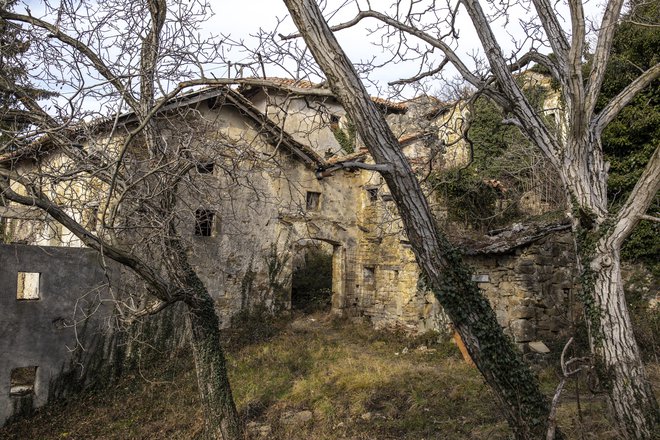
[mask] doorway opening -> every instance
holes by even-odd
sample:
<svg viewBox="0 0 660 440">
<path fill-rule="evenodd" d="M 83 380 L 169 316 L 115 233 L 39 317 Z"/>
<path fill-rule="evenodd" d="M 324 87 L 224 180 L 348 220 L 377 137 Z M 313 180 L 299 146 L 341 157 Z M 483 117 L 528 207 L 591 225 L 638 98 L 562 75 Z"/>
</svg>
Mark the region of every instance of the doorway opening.
<svg viewBox="0 0 660 440">
<path fill-rule="evenodd" d="M 306 243 L 297 249 L 294 255 L 291 290 L 291 308 L 305 312 L 326 311 L 330 310 L 332 300 L 333 284 L 333 245 L 322 241 L 314 240 Z"/>
</svg>

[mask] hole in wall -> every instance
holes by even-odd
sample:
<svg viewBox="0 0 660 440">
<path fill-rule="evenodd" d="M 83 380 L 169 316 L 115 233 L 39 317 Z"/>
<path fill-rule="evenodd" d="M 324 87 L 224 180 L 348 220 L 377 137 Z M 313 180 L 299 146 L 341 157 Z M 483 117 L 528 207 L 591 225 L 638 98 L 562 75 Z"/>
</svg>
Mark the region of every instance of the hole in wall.
<svg viewBox="0 0 660 440">
<path fill-rule="evenodd" d="M 10 382 L 10 396 L 23 396 L 33 394 L 36 380 L 36 376 L 37 366 L 30 366 L 28 367 L 22 367 L 16 368 L 11 371 Z"/>
<path fill-rule="evenodd" d="M 17 289 L 16 296 L 17 300 L 36 300 L 40 299 L 40 273 L 32 272 L 18 272 L 17 279 Z"/>
</svg>

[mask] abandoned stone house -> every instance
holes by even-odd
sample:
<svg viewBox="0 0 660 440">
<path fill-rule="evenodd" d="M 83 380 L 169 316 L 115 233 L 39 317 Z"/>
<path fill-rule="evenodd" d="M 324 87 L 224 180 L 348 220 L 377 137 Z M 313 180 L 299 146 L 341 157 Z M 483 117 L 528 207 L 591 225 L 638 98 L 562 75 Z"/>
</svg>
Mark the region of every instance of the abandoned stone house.
<svg viewBox="0 0 660 440">
<path fill-rule="evenodd" d="M 291 308 L 291 270 L 297 255 L 312 243 L 323 243 L 332 253 L 332 312 L 350 316 L 363 316 L 379 327 L 402 327 L 414 332 L 445 329 L 447 324 L 440 306 L 424 284 L 386 185 L 377 173 L 358 166 L 371 161 L 338 102 L 325 89 L 306 82 L 272 79 L 235 88 L 215 87 L 188 93 L 162 109 L 204 128 L 205 140 L 192 135 L 195 164 L 190 171 L 192 184 L 181 191 L 181 230 L 187 241 L 190 258 L 215 301 L 222 325 L 229 326 L 233 314 L 259 303 L 272 309 Z M 39 366 L 31 386 L 37 406 L 45 401 L 48 385 L 69 360 L 65 347 L 53 354 L 53 346 L 76 344 L 71 329 L 53 324 L 79 310 L 92 290 L 98 295 L 123 282 L 117 271 L 105 276 L 89 249 L 70 249 L 83 246 L 77 238 L 33 207 L 0 206 L 0 216 L 4 224 L 5 245 L 0 245 L 0 301 L 7 312 L 0 319 L 2 353 L 0 397 L 0 422 L 14 413 L 20 393 L 11 391 L 7 378 L 19 368 Z M 492 303 L 500 323 L 524 351 L 530 341 L 553 341 L 571 320 L 571 305 L 575 282 L 571 269 L 572 243 L 563 224 L 544 228 L 532 226 L 510 229 L 465 250 L 479 284 Z M 428 97 L 400 103 L 373 98 L 401 142 L 401 147 L 419 174 L 433 168 L 462 166 L 468 159 L 468 151 L 459 138 L 462 109 Z M 70 201 L 69 213 L 95 233 L 102 233 L 98 208 L 104 206 L 103 188 L 59 180 L 51 186 L 52 196 Z M 0 164 L 25 177 L 38 168 L 52 176 L 62 172 L 67 157 L 54 150 L 37 155 L 10 154 L 0 158 Z M 117 153 L 116 144 L 106 137 L 86 138 L 83 148 Z M 169 128 L 162 131 L 172 142 L 186 130 Z M 231 155 L 217 154 L 218 148 L 232 151 Z M 20 334 L 30 334 L 23 342 L 15 337 Z M 77 266 L 86 276 L 73 275 Z M 59 279 L 50 277 L 57 266 Z"/>
</svg>

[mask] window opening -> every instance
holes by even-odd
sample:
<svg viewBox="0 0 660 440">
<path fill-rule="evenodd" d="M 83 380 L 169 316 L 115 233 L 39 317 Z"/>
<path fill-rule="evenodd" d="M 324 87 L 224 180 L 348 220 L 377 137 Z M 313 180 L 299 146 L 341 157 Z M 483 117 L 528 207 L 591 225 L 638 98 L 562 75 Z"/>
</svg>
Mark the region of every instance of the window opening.
<svg viewBox="0 0 660 440">
<path fill-rule="evenodd" d="M 373 286 L 375 283 L 375 267 L 371 266 L 364 266 L 363 270 L 363 274 L 364 284 Z"/>
<path fill-rule="evenodd" d="M 331 116 L 330 114 L 330 129 L 334 131 L 339 129 L 339 127 L 340 117 L 337 115 L 332 114 Z"/>
<path fill-rule="evenodd" d="M 29 367 L 24 367 L 16 368 L 11 371 L 10 382 L 10 396 L 25 396 L 33 393 L 35 384 L 37 367 L 35 366 L 31 366 Z"/>
<path fill-rule="evenodd" d="M 38 300 L 40 297 L 40 273 L 24 272 L 18 272 L 17 283 L 17 300 Z"/>
<path fill-rule="evenodd" d="M 309 211 L 313 211 L 318 210 L 319 207 L 320 197 L 321 194 L 318 192 L 314 192 L 308 191 L 306 195 L 306 210 Z"/>
<path fill-rule="evenodd" d="M 214 219 L 215 215 L 213 211 L 208 210 L 204 209 L 198 209 L 195 214 L 195 227 L 194 236 L 202 236 L 209 237 L 213 235 L 213 227 Z"/>
<path fill-rule="evenodd" d="M 367 188 L 367 193 L 369 202 L 373 203 L 377 201 L 378 197 L 378 188 Z"/>
<path fill-rule="evenodd" d="M 208 163 L 200 163 L 196 165 L 197 172 L 200 174 L 212 174 L 214 171 L 214 165 L 213 161 Z"/>
</svg>

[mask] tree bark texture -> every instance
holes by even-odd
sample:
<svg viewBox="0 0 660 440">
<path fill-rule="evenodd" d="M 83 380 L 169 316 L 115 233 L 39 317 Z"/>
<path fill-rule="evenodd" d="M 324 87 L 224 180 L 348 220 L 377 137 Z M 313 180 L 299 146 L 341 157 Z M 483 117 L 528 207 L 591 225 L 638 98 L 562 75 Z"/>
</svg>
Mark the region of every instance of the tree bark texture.
<svg viewBox="0 0 660 440">
<path fill-rule="evenodd" d="M 620 247 L 639 221 L 639 214 L 645 212 L 660 187 L 660 168 L 657 149 L 629 199 L 616 214 L 610 213 L 607 205 L 606 188 L 607 171 L 599 140 L 596 136 L 584 141 L 569 140 L 566 150 L 574 153 L 575 163 L 566 165 L 564 172 L 569 176 L 567 188 L 573 210 L 574 222 L 573 226 L 582 272 L 582 290 L 581 295 L 590 332 L 590 342 L 595 359 L 598 378 L 608 394 L 608 401 L 620 433 L 625 439 L 655 439 L 660 428 L 660 410 L 651 385 L 642 362 L 630 319 L 621 277 L 620 258 Z M 580 159 L 579 152 L 585 154 Z"/>
<path fill-rule="evenodd" d="M 545 437 L 550 407 L 546 397 L 540 392 L 537 381 L 508 337 L 504 335 L 489 304 L 471 278 L 471 273 L 462 262 L 459 255 L 438 231 L 419 183 L 388 125 L 371 100 L 353 67 L 334 37 L 315 2 L 311 0 L 284 0 L 308 47 L 325 74 L 332 90 L 356 125 L 358 132 L 377 164 L 385 166 L 381 172 L 392 193 L 417 260 L 433 287 L 434 293 L 454 324 L 476 365 L 502 404 L 503 411 L 517 439 L 537 439 Z M 556 438 L 563 438 L 560 432 Z"/>
<path fill-rule="evenodd" d="M 206 435 L 209 440 L 237 440 L 241 438 L 241 431 L 240 420 L 234 402 L 227 374 L 226 362 L 220 342 L 220 334 L 219 323 L 212 299 L 199 279 L 195 281 L 200 287 L 196 288 L 192 298 L 186 301 L 189 313 L 189 320 L 192 338 L 191 342 L 198 382 L 199 393 L 202 401 L 206 431 Z"/>
</svg>

